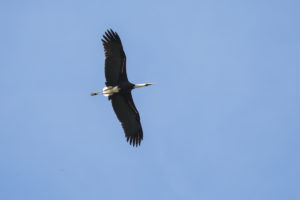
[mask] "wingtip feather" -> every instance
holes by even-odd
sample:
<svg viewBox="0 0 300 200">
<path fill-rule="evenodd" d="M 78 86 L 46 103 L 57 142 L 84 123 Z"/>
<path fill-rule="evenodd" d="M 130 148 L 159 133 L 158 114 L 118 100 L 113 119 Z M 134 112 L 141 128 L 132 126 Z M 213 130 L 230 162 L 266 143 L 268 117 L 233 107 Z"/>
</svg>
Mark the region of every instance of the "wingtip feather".
<svg viewBox="0 0 300 200">
<path fill-rule="evenodd" d="M 143 138 L 142 136 L 126 136 L 126 139 L 128 143 L 134 147 L 137 147 L 141 145 L 141 140 L 142 142 Z"/>
</svg>

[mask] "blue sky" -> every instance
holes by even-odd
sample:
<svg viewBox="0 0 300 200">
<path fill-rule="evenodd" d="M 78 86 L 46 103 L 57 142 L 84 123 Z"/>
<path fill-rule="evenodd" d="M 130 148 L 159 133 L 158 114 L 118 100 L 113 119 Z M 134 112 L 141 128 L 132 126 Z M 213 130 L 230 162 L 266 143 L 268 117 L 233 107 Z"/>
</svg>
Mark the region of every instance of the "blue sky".
<svg viewBox="0 0 300 200">
<path fill-rule="evenodd" d="M 28 1 L 0 1 L 1 38 L 0 55 L 0 88 L 1 92 L 0 133 L 0 199 L 11 200 L 47 200 L 152 199 L 259 200 L 300 199 L 300 122 L 300 55 L 300 26 L 299 1 L 270 1 L 265 0 L 225 1 Z M 122 128 L 114 114 L 109 101 L 103 96 L 92 97 L 88 94 L 104 87 L 104 53 L 100 38 L 107 28 L 117 31 L 121 38 L 127 57 L 127 74 L 133 83 L 156 82 L 155 86 L 134 90 L 133 96 L 141 117 L 145 137 L 140 148 L 133 148 L 126 143 Z"/>
</svg>

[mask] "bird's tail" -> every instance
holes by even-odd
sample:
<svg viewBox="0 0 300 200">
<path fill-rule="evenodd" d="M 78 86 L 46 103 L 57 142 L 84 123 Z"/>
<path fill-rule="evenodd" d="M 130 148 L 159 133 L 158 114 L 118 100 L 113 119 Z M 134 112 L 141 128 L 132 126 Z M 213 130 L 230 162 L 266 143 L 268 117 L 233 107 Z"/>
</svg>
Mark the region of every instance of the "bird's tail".
<svg viewBox="0 0 300 200">
<path fill-rule="evenodd" d="M 113 87 L 111 86 L 107 86 L 109 87 L 104 87 L 102 91 L 92 93 L 89 95 L 93 96 L 97 95 L 102 94 L 105 96 L 110 96 L 114 94 L 115 93 L 119 92 L 120 88 L 119 90 L 118 86 Z"/>
</svg>

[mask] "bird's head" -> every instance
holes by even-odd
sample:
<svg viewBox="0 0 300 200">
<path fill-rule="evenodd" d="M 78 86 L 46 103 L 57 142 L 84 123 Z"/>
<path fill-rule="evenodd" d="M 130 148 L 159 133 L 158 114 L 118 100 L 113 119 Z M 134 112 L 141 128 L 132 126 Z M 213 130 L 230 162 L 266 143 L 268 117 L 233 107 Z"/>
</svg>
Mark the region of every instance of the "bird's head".
<svg viewBox="0 0 300 200">
<path fill-rule="evenodd" d="M 135 83 L 134 88 L 139 88 L 152 85 L 155 83 L 144 83 L 142 84 L 136 84 Z"/>
</svg>

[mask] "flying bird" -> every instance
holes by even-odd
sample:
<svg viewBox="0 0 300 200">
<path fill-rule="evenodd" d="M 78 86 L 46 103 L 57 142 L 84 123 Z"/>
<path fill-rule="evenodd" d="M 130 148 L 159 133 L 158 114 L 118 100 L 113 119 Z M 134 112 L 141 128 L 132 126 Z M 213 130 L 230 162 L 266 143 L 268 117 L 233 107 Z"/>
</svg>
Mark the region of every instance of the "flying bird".
<svg viewBox="0 0 300 200">
<path fill-rule="evenodd" d="M 135 106 L 131 93 L 131 90 L 151 85 L 154 83 L 133 84 L 128 81 L 126 70 L 126 58 L 119 35 L 111 29 L 107 30 L 103 36 L 102 42 L 104 47 L 105 55 L 105 76 L 106 80 L 105 85 L 107 86 L 103 88 L 102 91 L 98 92 L 91 93 L 91 96 L 102 94 L 108 97 L 112 104 L 113 109 L 122 126 L 126 136 L 127 140 L 131 145 L 135 146 L 139 146 L 143 138 L 143 132 L 140 120 L 140 116 L 138 111 Z"/>
</svg>

